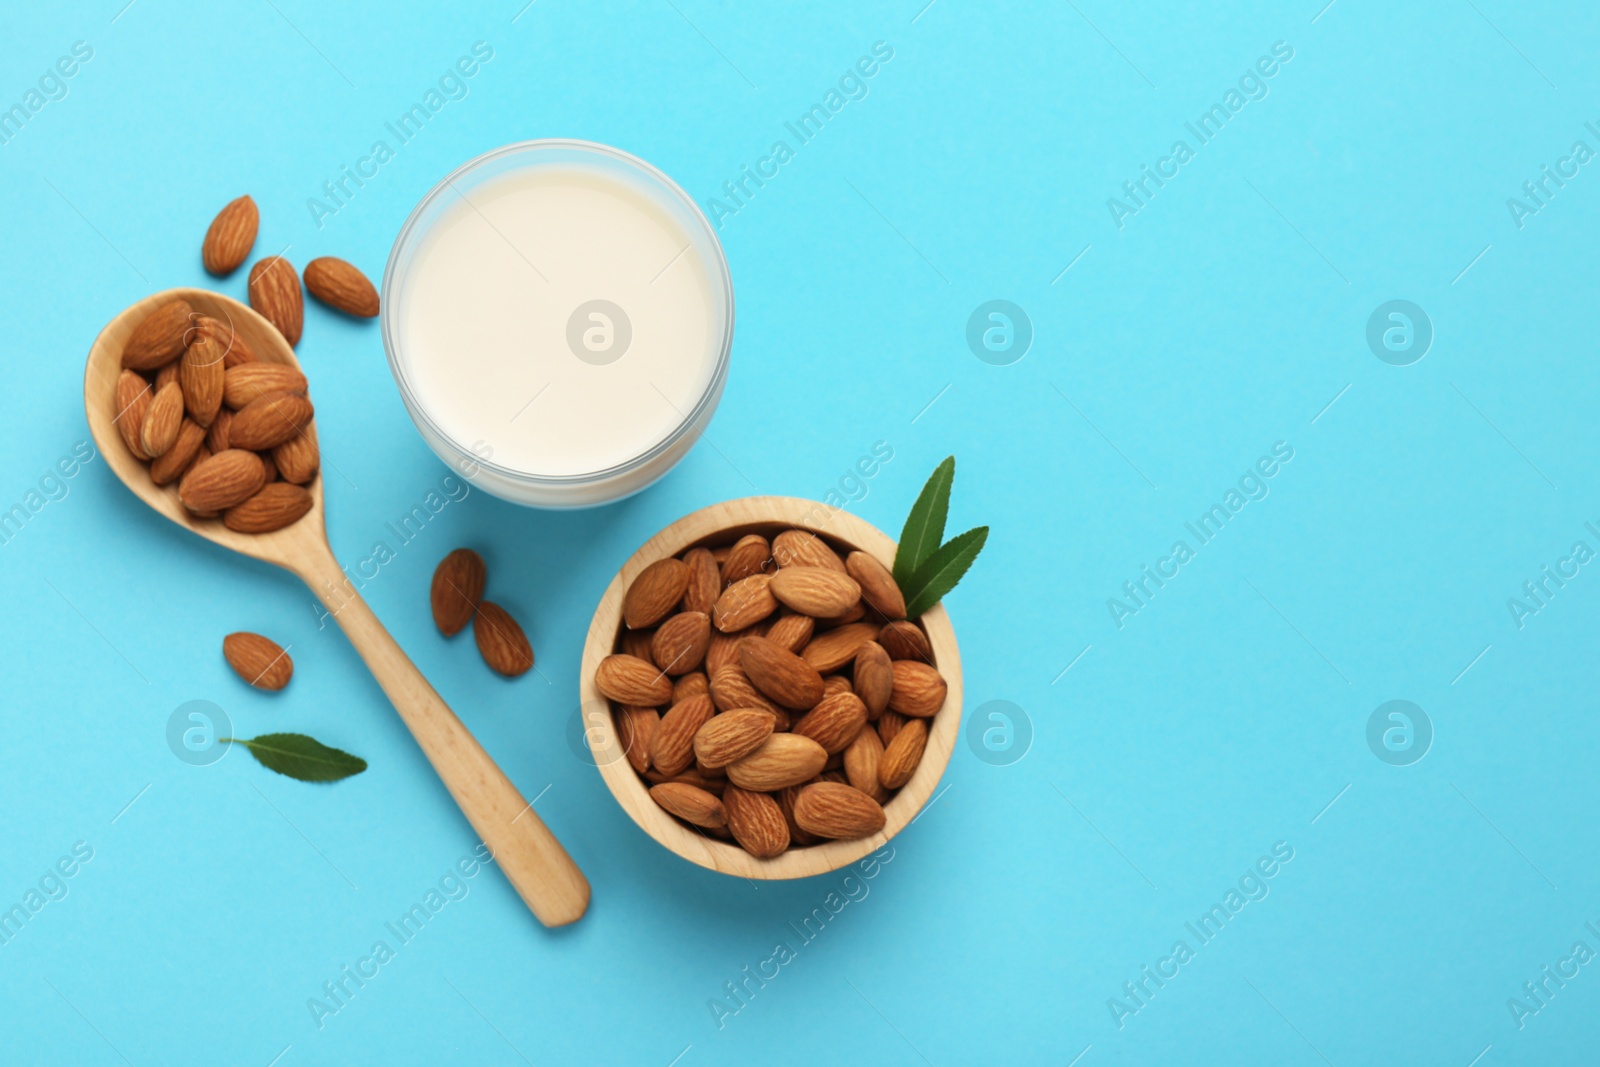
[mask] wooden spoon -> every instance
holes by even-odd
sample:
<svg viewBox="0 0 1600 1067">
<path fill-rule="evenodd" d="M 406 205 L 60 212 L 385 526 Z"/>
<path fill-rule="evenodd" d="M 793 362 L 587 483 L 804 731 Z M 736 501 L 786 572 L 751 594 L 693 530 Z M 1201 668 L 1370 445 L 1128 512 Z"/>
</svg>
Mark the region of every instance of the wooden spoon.
<svg viewBox="0 0 1600 1067">
<path fill-rule="evenodd" d="M 239 301 L 205 290 L 180 288 L 153 295 L 124 310 L 107 325 L 91 347 L 86 368 L 85 397 L 88 424 L 102 456 L 128 488 L 145 503 L 174 522 L 223 547 L 281 567 L 300 577 L 331 613 L 379 683 L 473 827 L 527 905 L 546 927 L 572 923 L 586 912 L 591 890 L 583 874 L 514 786 L 415 667 L 347 580 L 328 545 L 325 532 L 321 475 L 308 486 L 314 502 L 311 512 L 286 528 L 262 535 L 229 531 L 219 520 L 196 519 L 180 504 L 175 485 L 156 486 L 146 466 L 128 451 L 113 421 L 115 388 L 126 338 L 151 310 L 168 300 L 183 298 L 197 311 L 232 325 L 259 360 L 299 366 L 292 349 L 270 323 Z"/>
</svg>

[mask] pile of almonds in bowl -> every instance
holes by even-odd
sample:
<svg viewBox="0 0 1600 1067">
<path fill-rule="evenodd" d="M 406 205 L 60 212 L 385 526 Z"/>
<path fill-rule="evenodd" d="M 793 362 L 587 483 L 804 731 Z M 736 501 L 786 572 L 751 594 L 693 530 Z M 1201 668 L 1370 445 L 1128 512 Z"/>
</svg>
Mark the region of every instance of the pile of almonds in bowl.
<svg viewBox="0 0 1600 1067">
<path fill-rule="evenodd" d="M 886 830 L 888 808 L 918 768 L 949 693 L 923 620 L 906 620 L 904 596 L 878 555 L 836 544 L 810 530 L 774 524 L 774 530 L 703 537 L 687 549 L 644 565 L 621 595 L 620 625 L 593 674 L 594 689 L 611 703 L 617 746 L 648 787 L 649 798 L 689 831 L 733 842 L 759 860 L 834 842 L 863 839 L 901 828 L 910 814 Z M 805 505 L 780 498 L 759 498 L 755 503 Z M 833 864 L 795 873 L 819 873 Z"/>
<path fill-rule="evenodd" d="M 156 485 L 176 484 L 178 499 L 195 518 L 220 519 L 230 530 L 262 534 L 287 526 L 308 513 L 314 502 L 307 487 L 319 473 L 319 455 L 307 380 L 296 367 L 260 360 L 231 324 L 198 312 L 186 299 L 175 298 L 155 307 L 127 338 L 114 394 L 114 422 L 128 451 L 147 464 Z"/>
</svg>

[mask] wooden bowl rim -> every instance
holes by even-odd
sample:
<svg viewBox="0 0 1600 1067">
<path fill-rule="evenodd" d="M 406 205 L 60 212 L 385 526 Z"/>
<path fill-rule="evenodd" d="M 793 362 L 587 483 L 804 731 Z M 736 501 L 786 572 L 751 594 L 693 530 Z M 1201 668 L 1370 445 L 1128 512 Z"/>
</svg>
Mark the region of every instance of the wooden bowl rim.
<svg viewBox="0 0 1600 1067">
<path fill-rule="evenodd" d="M 598 604 L 587 636 L 580 671 L 580 713 L 594 753 L 615 755 L 595 758 L 596 765 L 610 792 L 636 824 L 665 848 L 698 865 L 725 874 L 754 879 L 779 880 L 813 876 L 837 870 L 875 851 L 912 822 L 932 795 L 949 762 L 960 729 L 962 681 L 958 647 L 952 625 L 941 603 L 920 617 L 928 635 L 935 664 L 949 686 L 945 704 L 933 719 L 923 758 L 910 781 L 887 804 L 885 829 L 870 837 L 792 848 L 770 860 L 757 859 L 735 844 L 711 838 L 681 824 L 650 799 L 647 784 L 622 755 L 609 703 L 593 684 L 597 665 L 613 650 L 621 622 L 622 598 L 634 578 L 649 564 L 725 534 L 765 527 L 806 529 L 841 544 L 868 552 L 890 567 L 897 544 L 866 520 L 821 503 L 793 497 L 757 496 L 727 501 L 697 510 L 666 527 L 639 547 L 613 578 Z"/>
</svg>

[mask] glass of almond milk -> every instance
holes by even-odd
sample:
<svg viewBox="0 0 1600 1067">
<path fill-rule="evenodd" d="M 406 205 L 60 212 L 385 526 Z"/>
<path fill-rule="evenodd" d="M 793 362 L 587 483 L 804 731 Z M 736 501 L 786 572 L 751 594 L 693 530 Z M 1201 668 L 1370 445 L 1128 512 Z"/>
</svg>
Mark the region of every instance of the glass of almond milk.
<svg viewBox="0 0 1600 1067">
<path fill-rule="evenodd" d="M 734 296 L 723 251 L 706 218 L 685 191 L 654 167 L 616 148 L 575 140 L 537 140 L 501 147 L 465 164 L 434 187 L 405 222 L 389 257 L 382 284 L 382 336 L 403 401 L 426 442 L 444 461 L 484 490 L 514 502 L 549 508 L 587 507 L 619 499 L 651 485 L 684 456 L 710 421 L 726 380 L 734 322 Z"/>
</svg>

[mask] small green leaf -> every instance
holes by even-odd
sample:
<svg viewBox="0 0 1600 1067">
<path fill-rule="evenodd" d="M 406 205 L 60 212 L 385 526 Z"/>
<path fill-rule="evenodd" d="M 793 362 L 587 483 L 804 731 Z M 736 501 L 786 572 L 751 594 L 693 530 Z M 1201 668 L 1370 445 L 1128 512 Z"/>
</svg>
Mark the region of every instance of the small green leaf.
<svg viewBox="0 0 1600 1067">
<path fill-rule="evenodd" d="M 892 572 L 897 583 L 909 596 L 910 583 L 917 570 L 936 552 L 943 537 L 955 467 L 955 457 L 949 456 L 939 465 L 927 481 L 909 513 L 901 535 Z"/>
<path fill-rule="evenodd" d="M 261 764 L 276 772 L 298 780 L 324 782 L 339 780 L 367 770 L 367 762 L 363 759 L 338 749 L 327 746 L 306 735 L 295 733 L 273 733 L 259 736 L 253 739 L 226 738 L 221 740 L 244 744 Z"/>
<path fill-rule="evenodd" d="M 915 619 L 939 602 L 959 581 L 977 557 L 986 542 L 989 527 L 983 526 L 965 532 L 953 538 L 933 553 L 902 588 L 907 600 L 907 618 Z"/>
</svg>

